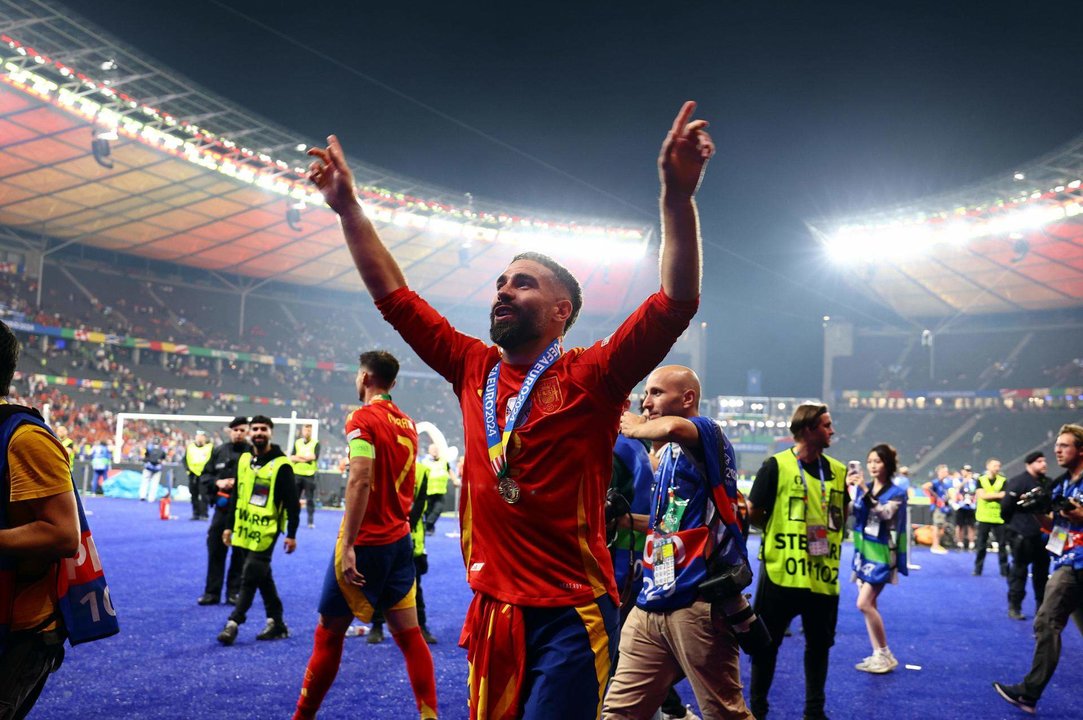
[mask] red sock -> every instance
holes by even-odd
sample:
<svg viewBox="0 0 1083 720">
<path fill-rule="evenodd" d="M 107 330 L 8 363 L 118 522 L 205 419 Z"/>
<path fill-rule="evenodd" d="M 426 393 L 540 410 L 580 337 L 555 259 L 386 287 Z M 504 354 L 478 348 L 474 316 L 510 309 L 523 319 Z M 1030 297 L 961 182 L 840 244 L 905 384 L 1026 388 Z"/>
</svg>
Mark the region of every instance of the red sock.
<svg viewBox="0 0 1083 720">
<path fill-rule="evenodd" d="M 313 651 L 307 665 L 303 683 L 293 720 L 310 720 L 315 717 L 325 696 L 335 679 L 340 665 L 344 641 L 344 635 L 333 632 L 318 624 L 315 633 Z"/>
<path fill-rule="evenodd" d="M 407 671 L 422 720 L 437 717 L 436 712 L 437 702 L 433 660 L 429 647 L 423 638 L 419 627 L 414 627 L 392 635 L 405 659 Z"/>
</svg>

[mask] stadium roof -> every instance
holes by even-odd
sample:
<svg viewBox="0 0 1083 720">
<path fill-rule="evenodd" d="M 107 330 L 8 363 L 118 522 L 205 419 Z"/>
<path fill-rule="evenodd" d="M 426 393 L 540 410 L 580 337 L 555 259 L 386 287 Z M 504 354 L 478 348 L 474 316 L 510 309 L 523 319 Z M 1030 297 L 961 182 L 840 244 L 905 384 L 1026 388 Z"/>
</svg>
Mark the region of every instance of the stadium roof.
<svg viewBox="0 0 1083 720">
<path fill-rule="evenodd" d="M 241 290 L 272 280 L 353 290 L 360 288 L 335 215 L 304 179 L 306 141 L 157 65 L 60 6 L 40 0 L 0 0 L 0 227 L 68 243 L 79 243 L 248 278 Z M 545 215 L 474 200 L 467 195 L 440 190 L 351 160 L 364 206 L 415 288 L 431 297 L 466 302 L 491 300 L 493 281 L 515 252 L 530 249 L 548 253 L 568 265 L 583 283 L 587 306 L 594 313 L 618 312 L 655 280 L 653 272 L 641 272 L 652 233 L 651 226 Z"/>
<path fill-rule="evenodd" d="M 1083 135 L 1061 148 L 1014 171 L 956 191 L 858 215 L 815 220 L 808 223 L 833 260 L 853 271 L 846 273 L 851 282 L 906 317 L 937 317 L 960 313 L 979 314 L 1072 308 L 1083 304 Z"/>
</svg>

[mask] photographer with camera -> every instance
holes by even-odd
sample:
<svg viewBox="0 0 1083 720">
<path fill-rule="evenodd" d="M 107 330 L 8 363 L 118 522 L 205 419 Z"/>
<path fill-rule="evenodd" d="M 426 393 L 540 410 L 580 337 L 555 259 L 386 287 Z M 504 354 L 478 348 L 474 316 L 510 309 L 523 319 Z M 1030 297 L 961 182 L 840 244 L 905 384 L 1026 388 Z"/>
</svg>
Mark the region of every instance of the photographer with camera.
<svg viewBox="0 0 1083 720">
<path fill-rule="evenodd" d="M 1054 674 L 1060 657 L 1062 632 L 1073 613 L 1083 610 L 1083 425 L 1067 424 L 1061 427 L 1054 445 L 1057 462 L 1066 472 L 1053 482 L 1050 505 L 1053 515 L 1053 526 L 1046 548 L 1052 556 L 1053 572 L 1046 587 L 1045 595 L 1034 620 L 1035 647 L 1031 669 L 1020 684 L 1010 685 L 994 682 L 994 688 L 1007 702 L 1029 713 L 1034 713 L 1038 700 Z"/>
<path fill-rule="evenodd" d="M 738 648 L 767 643 L 764 629 L 741 592 L 751 581 L 744 532 L 739 516 L 735 461 L 732 447 L 715 421 L 698 415 L 700 384 L 694 372 L 683 366 L 667 366 L 656 369 L 647 379 L 644 405 L 650 419 L 626 411 L 621 420 L 622 435 L 654 442 L 661 459 L 651 489 L 644 562 L 643 587 L 622 631 L 617 670 L 604 700 L 604 719 L 645 720 L 652 716 L 682 671 L 688 678 L 705 720 L 723 718 L 752 719 L 741 692 Z"/>
<path fill-rule="evenodd" d="M 1025 598 L 1027 575 L 1031 573 L 1036 610 L 1042 605 L 1049 572 L 1049 555 L 1045 549 L 1046 537 L 1049 529 L 1047 515 L 1049 511 L 1050 488 L 1045 473 L 1047 466 L 1044 454 L 1038 450 L 1025 455 L 1025 470 L 1008 481 L 1001 503 L 1001 514 L 1005 522 L 1006 529 L 1005 533 L 1011 550 L 1011 560 L 1008 584 L 1008 617 L 1023 621 L 1022 603 Z"/>
<path fill-rule="evenodd" d="M 805 404 L 796 407 L 789 426 L 795 445 L 766 459 L 757 474 L 749 496 L 751 523 L 764 528 L 760 554 L 762 562 L 754 606 L 774 641 L 767 650 L 753 654 L 749 705 L 758 720 L 768 716 L 768 696 L 784 631 L 793 618 L 800 614 L 805 636 L 804 666 L 806 691 L 804 717 L 809 720 L 823 719 L 830 648 L 834 645 L 839 607 L 839 568 L 848 501 L 845 482 L 846 466 L 822 452 L 830 446 L 834 428 L 827 405 Z"/>
</svg>

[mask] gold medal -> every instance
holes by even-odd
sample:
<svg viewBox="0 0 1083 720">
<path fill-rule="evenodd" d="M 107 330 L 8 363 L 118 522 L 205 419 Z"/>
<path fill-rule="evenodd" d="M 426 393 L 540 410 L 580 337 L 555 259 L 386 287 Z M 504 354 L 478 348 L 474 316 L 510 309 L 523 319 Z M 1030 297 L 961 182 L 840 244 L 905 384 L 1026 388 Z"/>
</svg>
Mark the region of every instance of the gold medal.
<svg viewBox="0 0 1083 720">
<path fill-rule="evenodd" d="M 499 480 L 497 489 L 503 500 L 509 504 L 515 504 L 520 500 L 521 494 L 520 485 L 510 478 L 505 476 Z"/>
</svg>

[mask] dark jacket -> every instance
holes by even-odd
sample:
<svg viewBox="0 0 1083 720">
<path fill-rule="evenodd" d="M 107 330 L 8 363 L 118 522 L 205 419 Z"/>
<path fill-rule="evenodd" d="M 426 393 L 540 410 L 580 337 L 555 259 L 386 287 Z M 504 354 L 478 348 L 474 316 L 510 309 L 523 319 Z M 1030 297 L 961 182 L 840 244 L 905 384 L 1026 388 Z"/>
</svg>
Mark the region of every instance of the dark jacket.
<svg viewBox="0 0 1083 720">
<path fill-rule="evenodd" d="M 1044 513 L 1044 508 L 1040 509 L 1036 507 L 1029 509 L 1020 508 L 1017 504 L 1019 497 L 1025 493 L 1036 488 L 1048 486 L 1049 482 L 1045 476 L 1035 478 L 1025 471 L 1009 479 L 1004 488 L 1005 495 L 1001 500 L 1001 514 L 1009 529 L 1025 537 L 1035 537 L 1041 534 L 1040 518 Z"/>
</svg>

